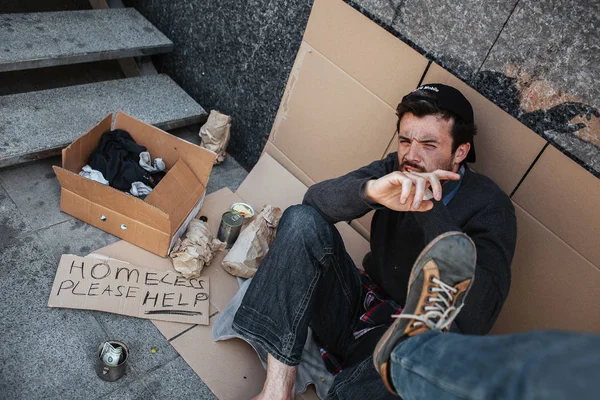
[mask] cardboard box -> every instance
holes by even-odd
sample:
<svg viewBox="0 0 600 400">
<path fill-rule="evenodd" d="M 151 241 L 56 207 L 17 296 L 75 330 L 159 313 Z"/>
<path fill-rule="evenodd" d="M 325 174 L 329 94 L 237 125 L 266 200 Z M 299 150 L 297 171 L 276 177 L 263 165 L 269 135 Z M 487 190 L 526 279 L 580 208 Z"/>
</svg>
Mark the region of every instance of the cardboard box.
<svg viewBox="0 0 600 400">
<path fill-rule="evenodd" d="M 185 230 L 202 205 L 208 180 L 216 154 L 172 135 L 119 111 L 111 128 L 112 113 L 62 151 L 62 168 L 55 166 L 54 170 L 61 186 L 60 210 L 83 221 L 162 257 L 167 256 L 175 241 Z M 128 132 L 138 144 L 145 146 L 153 158 L 161 157 L 165 163 L 168 173 L 147 197 L 143 200 L 129 194 L 80 176 L 79 172 L 88 162 L 89 156 L 98 145 L 102 134 L 111 129 L 122 129 Z"/>
</svg>

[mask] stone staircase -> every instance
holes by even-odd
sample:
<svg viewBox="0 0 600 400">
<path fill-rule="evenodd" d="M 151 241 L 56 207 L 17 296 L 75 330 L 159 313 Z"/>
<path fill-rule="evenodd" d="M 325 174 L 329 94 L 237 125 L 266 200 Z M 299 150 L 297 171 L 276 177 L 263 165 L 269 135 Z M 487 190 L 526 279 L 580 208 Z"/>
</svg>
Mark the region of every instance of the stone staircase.
<svg viewBox="0 0 600 400">
<path fill-rule="evenodd" d="M 14 74 L 21 71 L 83 63 L 117 60 L 122 70 L 124 78 L 0 96 L 0 168 L 54 155 L 110 113 L 120 110 L 163 129 L 172 129 L 201 122 L 207 115 L 204 109 L 189 96 L 168 76 L 156 73 L 149 56 L 171 51 L 174 44 L 133 8 L 102 8 L 98 9 L 51 12 L 0 14 L 0 74 Z"/>
</svg>

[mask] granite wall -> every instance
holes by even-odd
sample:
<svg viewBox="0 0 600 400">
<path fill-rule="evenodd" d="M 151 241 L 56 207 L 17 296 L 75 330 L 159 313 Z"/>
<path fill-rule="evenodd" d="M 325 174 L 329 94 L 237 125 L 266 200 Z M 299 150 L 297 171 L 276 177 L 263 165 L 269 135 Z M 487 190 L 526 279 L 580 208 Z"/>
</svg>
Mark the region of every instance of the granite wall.
<svg viewBox="0 0 600 400">
<path fill-rule="evenodd" d="M 596 80 L 600 70 L 600 49 L 598 44 L 600 15 L 600 1 L 594 0 L 348 0 L 349 4 L 428 57 L 464 80 L 502 108 L 558 147 L 600 178 L 600 87 Z M 174 42 L 176 51 L 164 57 L 162 68 L 206 108 L 215 108 L 234 116 L 230 152 L 247 169 L 254 165 L 267 139 L 311 9 L 312 0 L 283 0 L 217 1 L 183 0 L 172 2 L 157 0 L 128 0 L 125 5 L 134 6 Z"/>
<path fill-rule="evenodd" d="M 267 140 L 297 51 L 310 13 L 312 1 L 278 0 L 221 0 L 217 1 L 195 0 L 185 0 L 169 2 L 161 0 L 130 0 L 123 3 L 137 9 L 174 42 L 174 51 L 170 54 L 163 56 L 161 70 L 169 75 L 207 110 L 215 109 L 233 116 L 232 133 L 229 150 L 238 162 L 247 169 L 251 169 L 256 162 Z"/>
<path fill-rule="evenodd" d="M 600 2 L 595 0 L 438 0 L 349 0 L 349 4 L 428 57 L 450 71 L 564 152 L 595 175 L 600 177 L 600 86 L 597 81 L 600 74 Z"/>
</svg>

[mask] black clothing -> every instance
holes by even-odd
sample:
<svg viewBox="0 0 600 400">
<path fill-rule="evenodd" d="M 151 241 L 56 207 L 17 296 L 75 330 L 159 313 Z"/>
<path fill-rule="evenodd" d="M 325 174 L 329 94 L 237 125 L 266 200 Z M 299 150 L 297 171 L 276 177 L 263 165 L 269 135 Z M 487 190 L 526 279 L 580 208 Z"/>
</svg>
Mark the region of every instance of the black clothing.
<svg viewBox="0 0 600 400">
<path fill-rule="evenodd" d="M 362 198 L 364 184 L 369 180 L 379 178 L 398 169 L 397 153 L 393 153 L 383 160 L 379 160 L 341 177 L 321 182 L 312 186 L 306 194 L 303 203 L 313 206 L 331 223 L 353 220 L 362 216 L 372 209 L 376 209 L 371 228 L 371 252 L 365 257 L 364 268 L 374 282 L 381 286 L 394 301 L 404 305 L 406 298 L 410 272 L 417 257 L 426 245 L 438 235 L 448 231 L 461 231 L 469 235 L 476 245 L 477 253 L 477 265 L 474 283 L 470 290 L 469 298 L 456 320 L 459 329 L 466 334 L 486 334 L 492 327 L 508 295 L 511 277 L 510 267 L 516 243 L 516 219 L 512 203 L 507 195 L 490 179 L 467 168 L 458 190 L 452 201 L 446 206 L 434 200 L 434 208 L 427 212 L 397 212 L 378 205 L 373 206 Z M 450 189 L 450 184 L 443 187 L 444 193 Z"/>
<path fill-rule="evenodd" d="M 118 129 L 116 130 L 106 131 L 101 137 L 99 145 L 92 153 L 89 158 L 88 163 L 93 169 L 100 171 L 108 182 L 110 186 L 123 191 L 129 191 L 133 182 L 141 182 L 153 188 L 154 186 L 150 178 L 150 174 L 139 165 L 140 153 L 146 151 L 145 147 L 137 144 L 133 139 L 129 133 L 123 130 Z"/>
</svg>

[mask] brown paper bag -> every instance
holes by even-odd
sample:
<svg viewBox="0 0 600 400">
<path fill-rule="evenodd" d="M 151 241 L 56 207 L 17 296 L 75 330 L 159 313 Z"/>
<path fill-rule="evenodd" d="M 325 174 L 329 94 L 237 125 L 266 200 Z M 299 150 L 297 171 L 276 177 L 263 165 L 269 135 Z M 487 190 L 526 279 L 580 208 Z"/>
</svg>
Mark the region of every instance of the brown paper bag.
<svg viewBox="0 0 600 400">
<path fill-rule="evenodd" d="M 174 269 L 181 273 L 185 278 L 195 278 L 199 277 L 204 266 L 209 265 L 217 251 L 224 249 L 226 244 L 213 237 L 210 231 L 207 223 L 198 219 L 193 219 L 190 223 L 182 241 L 178 238 L 169 256 L 172 260 Z"/>
<path fill-rule="evenodd" d="M 224 161 L 226 150 L 230 137 L 231 117 L 212 109 L 205 124 L 200 129 L 199 135 L 201 139 L 201 146 L 216 153 L 217 157 L 214 162 L 214 166 Z"/>
<path fill-rule="evenodd" d="M 222 262 L 222 267 L 232 275 L 247 278 L 254 276 L 258 267 L 267 253 L 274 239 L 278 223 L 282 213 L 281 209 L 270 205 L 265 205 L 259 215 L 242 231 L 231 249 Z"/>
</svg>

